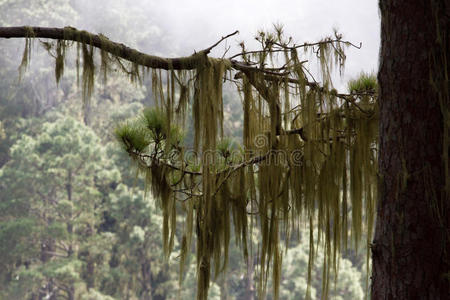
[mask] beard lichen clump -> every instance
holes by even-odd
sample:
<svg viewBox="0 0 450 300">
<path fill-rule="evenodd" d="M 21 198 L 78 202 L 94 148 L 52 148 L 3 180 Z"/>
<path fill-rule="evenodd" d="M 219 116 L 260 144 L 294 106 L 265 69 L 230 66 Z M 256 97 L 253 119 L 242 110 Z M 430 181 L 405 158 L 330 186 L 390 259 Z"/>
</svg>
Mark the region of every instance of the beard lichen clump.
<svg viewBox="0 0 450 300">
<path fill-rule="evenodd" d="M 244 112 L 243 151 L 231 164 L 220 167 L 219 160 L 226 161 L 228 152 L 221 148 L 219 152 L 214 152 L 223 133 L 222 81 L 227 68 L 226 61 L 207 59 L 198 68 L 194 77 L 192 111 L 194 126 L 194 148 L 199 155 L 196 164 L 178 155 L 179 161 L 168 167 L 168 160 L 163 157 L 159 169 L 166 163 L 167 177 L 177 174 L 179 188 L 172 187 L 171 200 L 165 200 L 173 208 L 179 201 L 186 214 L 185 229 L 181 244 L 181 277 L 183 265 L 190 250 L 193 231 L 196 235 L 198 274 L 198 299 L 207 299 L 211 271 L 214 277 L 226 268 L 232 227 L 246 260 L 249 251 L 247 238 L 254 226 L 258 226 L 261 234 L 259 249 L 259 296 L 263 298 L 271 269 L 274 297 L 278 298 L 283 252 L 283 242 L 287 247 L 290 235 L 299 230 L 301 223 L 310 225 L 310 262 L 308 272 L 308 284 L 311 279 L 311 270 L 318 247 L 323 247 L 325 253 L 323 277 L 323 296 L 327 297 L 330 274 L 338 275 L 338 254 L 346 249 L 350 239 L 357 248 L 363 232 L 367 232 L 367 244 L 371 238 L 376 195 L 376 156 L 378 115 L 374 96 L 370 94 L 352 94 L 341 100 L 337 94 L 314 85 L 308 86 L 300 61 L 290 56 L 292 71 L 299 85 L 292 88 L 286 80 L 268 83 L 262 74 L 245 74 L 242 78 L 242 96 Z M 168 81 L 166 90 L 157 94 L 162 110 L 170 108 L 166 118 L 173 118 L 175 104 L 168 102 L 175 97 L 166 95 L 175 81 Z M 313 228 L 318 228 L 319 235 L 313 235 Z M 180 96 L 178 107 L 185 104 Z M 180 85 L 176 88 L 181 92 L 184 87 Z M 368 110 L 362 110 L 358 105 L 363 105 Z M 157 164 L 150 164 L 151 169 Z"/>
<path fill-rule="evenodd" d="M 133 160 L 163 212 L 163 249 L 167 258 L 174 248 L 177 214 L 182 213 L 185 219 L 184 230 L 180 244 L 180 282 L 184 272 L 184 264 L 191 250 L 195 233 L 198 282 L 197 299 L 207 299 L 211 275 L 215 277 L 226 269 L 232 228 L 246 262 L 250 250 L 248 238 L 257 227 L 261 236 L 258 265 L 259 297 L 264 298 L 268 279 L 272 273 L 274 298 L 278 298 L 284 247 L 288 246 L 290 238 L 303 224 L 310 227 L 310 245 L 308 273 L 308 286 L 310 285 L 311 273 L 318 247 L 324 247 L 323 298 L 327 298 L 331 273 L 338 275 L 338 254 L 347 249 L 350 239 L 357 248 L 363 232 L 367 232 L 367 245 L 371 238 L 375 211 L 378 110 L 376 100 L 376 85 L 373 78 L 363 78 L 355 82 L 349 94 L 340 94 L 333 87 L 330 73 L 335 68 L 342 69 L 345 61 L 344 47 L 349 45 L 338 33 L 317 43 L 298 45 L 284 39 L 281 28 L 277 27 L 274 34 L 260 33 L 257 38 L 261 45 L 261 50 L 248 52 L 242 44 L 241 63 L 231 58 L 218 59 L 207 57 L 210 47 L 187 58 L 166 59 L 143 55 L 122 45 L 116 45 L 103 36 L 96 36 L 68 27 L 64 29 L 64 37 L 77 43 L 77 71 L 82 59 L 82 86 L 84 103 L 88 103 L 94 87 L 95 65 L 95 47 L 100 47 L 101 71 L 105 82 L 112 63 L 129 76 L 132 81 L 141 82 L 145 72 L 139 69 L 140 65 L 151 68 L 152 88 L 157 108 L 145 110 L 141 115 L 118 126 L 115 133 L 118 141 Z M 224 140 L 223 132 L 224 114 L 222 94 L 224 80 L 235 81 L 242 96 L 243 110 L 243 137 L 241 150 L 233 149 Z M 192 112 L 194 132 L 193 152 L 187 153 L 179 127 L 184 127 L 188 112 Z M 55 76 L 58 82 L 63 73 L 67 42 L 59 41 L 56 46 Z M 318 70 L 322 83 L 317 82 L 304 64 L 312 57 L 318 57 L 319 66 Z M 31 48 L 27 39 L 22 66 L 26 66 Z M 120 57 L 125 57 L 132 62 L 127 66 Z M 227 72 L 236 69 L 237 73 Z"/>
<path fill-rule="evenodd" d="M 222 83 L 229 61 L 205 58 L 192 75 L 193 83 L 192 113 L 194 125 L 194 148 L 199 155 L 195 171 L 195 164 L 179 155 L 175 165 L 170 165 L 165 157 L 148 165 L 150 169 L 166 170 L 166 174 L 151 174 L 158 179 L 151 182 L 163 186 L 168 177 L 177 175 L 176 183 L 179 189 L 171 186 L 162 200 L 165 221 L 163 228 L 168 228 L 168 223 L 175 227 L 175 207 L 179 201 L 186 214 L 185 229 L 181 244 L 181 270 L 191 247 L 193 231 L 197 238 L 198 299 L 207 299 L 211 272 L 215 277 L 226 268 L 232 227 L 246 259 L 249 250 L 247 238 L 253 226 L 258 226 L 261 234 L 259 249 L 259 296 L 263 298 L 271 269 L 274 297 L 278 298 L 283 252 L 282 244 L 288 245 L 290 236 L 304 223 L 310 226 L 310 255 L 308 273 L 308 284 L 318 247 L 324 248 L 323 295 L 327 298 L 330 274 L 338 275 L 338 254 L 346 249 L 350 239 L 357 248 L 363 231 L 367 232 L 367 244 L 371 238 L 376 195 L 376 160 L 378 114 L 372 84 L 370 92 L 357 90 L 345 96 L 318 84 L 309 82 L 297 51 L 285 52 L 290 77 L 268 79 L 265 74 L 247 71 L 235 77 L 242 77 L 243 123 L 243 152 L 229 167 L 219 168 L 219 158 L 226 160 L 226 151 L 214 152 L 219 140 L 223 135 L 223 116 Z M 162 113 L 169 125 L 175 112 L 185 111 L 189 98 L 180 97 L 176 104 L 173 90 L 175 85 L 179 94 L 185 93 L 186 85 L 178 84 L 173 70 L 168 72 L 165 90 L 161 78 L 161 72 L 153 72 L 153 86 Z M 332 51 L 325 44 L 319 47 L 320 63 L 329 64 Z M 327 86 L 331 86 L 330 66 L 321 66 L 322 77 Z M 163 229 L 164 241 L 169 240 L 167 250 L 172 249 L 174 227 L 168 239 L 168 229 Z M 318 228 L 319 235 L 313 235 L 314 228 Z M 180 189 L 184 191 L 182 196 L 178 195 Z M 297 85 L 291 87 L 293 79 Z"/>
</svg>

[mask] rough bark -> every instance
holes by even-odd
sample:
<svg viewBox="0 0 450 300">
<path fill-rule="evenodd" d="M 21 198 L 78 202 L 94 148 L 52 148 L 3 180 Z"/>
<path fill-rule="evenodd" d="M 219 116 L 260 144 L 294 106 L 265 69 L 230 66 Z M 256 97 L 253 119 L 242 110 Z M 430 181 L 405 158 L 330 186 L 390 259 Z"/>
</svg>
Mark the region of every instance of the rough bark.
<svg viewBox="0 0 450 300">
<path fill-rule="evenodd" d="M 448 93 L 448 76 L 445 84 L 445 74 L 449 74 L 449 61 L 441 60 L 439 65 L 434 63 L 436 57 L 442 58 L 449 54 L 450 26 L 449 2 L 445 0 L 436 1 L 380 0 L 380 6 L 382 22 L 381 29 L 381 39 L 380 68 L 378 77 L 380 88 L 379 100 L 380 106 L 380 142 L 379 163 L 380 183 L 376 230 L 372 251 L 373 263 L 372 286 L 372 299 L 450 299 L 449 276 L 449 223 L 449 191 L 445 191 L 446 175 L 448 168 L 445 161 L 444 139 L 449 137 L 442 114 L 448 113 L 448 102 L 442 103 L 442 94 Z M 433 89 L 430 78 L 440 81 L 439 89 Z M 437 31 L 444 37 L 440 44 Z"/>
</svg>

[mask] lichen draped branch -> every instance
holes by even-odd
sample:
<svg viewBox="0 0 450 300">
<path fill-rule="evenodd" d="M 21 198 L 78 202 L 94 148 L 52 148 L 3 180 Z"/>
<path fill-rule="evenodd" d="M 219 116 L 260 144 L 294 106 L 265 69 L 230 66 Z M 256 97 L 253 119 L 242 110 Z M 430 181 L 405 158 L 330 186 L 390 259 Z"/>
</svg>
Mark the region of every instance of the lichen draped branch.
<svg viewBox="0 0 450 300">
<path fill-rule="evenodd" d="M 82 76 L 83 98 L 87 102 L 93 89 L 95 72 L 94 47 L 101 50 L 101 73 L 106 81 L 110 64 L 116 64 L 134 81 L 141 81 L 144 72 L 139 67 L 149 67 L 156 108 L 144 110 L 141 115 L 118 126 L 115 132 L 118 141 L 133 160 L 163 212 L 163 244 L 167 256 L 175 246 L 176 219 L 181 210 L 185 216 L 184 232 L 180 243 L 180 281 L 186 259 L 191 250 L 195 231 L 198 280 L 198 299 L 206 300 L 211 274 L 216 276 L 227 267 L 229 245 L 232 228 L 246 258 L 249 254 L 248 239 L 254 227 L 258 226 L 261 236 L 259 264 L 259 296 L 263 299 L 270 269 L 272 273 L 274 297 L 278 297 L 283 250 L 282 243 L 288 244 L 291 235 L 303 223 L 310 226 L 310 254 L 308 274 L 309 282 L 317 246 L 324 247 L 323 295 L 326 299 L 331 274 L 337 274 L 339 252 L 346 249 L 350 238 L 357 247 L 364 229 L 367 233 L 367 244 L 371 237 L 375 210 L 376 193 L 378 118 L 376 80 L 371 76 L 352 82 L 349 94 L 338 93 L 332 86 L 330 73 L 334 67 L 342 69 L 346 59 L 344 48 L 352 45 L 336 33 L 334 37 L 315 43 L 296 45 L 284 37 L 280 26 L 272 33 L 259 33 L 260 50 L 248 51 L 242 43 L 242 52 L 227 59 L 208 58 L 209 51 L 223 40 L 237 33 L 226 36 L 211 46 L 188 57 L 164 58 L 149 55 L 111 41 L 102 35 L 96 35 L 70 27 L 61 28 L 23 27 L 0 27 L 0 38 L 27 38 L 21 67 L 26 69 L 30 56 L 32 38 L 58 39 L 57 46 L 42 42 L 47 51 L 55 50 L 55 75 L 58 82 L 64 72 L 65 48 L 73 41 L 77 46 L 77 70 L 82 60 Z M 243 141 L 239 147 L 223 134 L 224 113 L 222 91 L 224 79 L 237 82 L 243 105 Z M 181 129 L 190 110 L 194 125 L 194 153 L 184 145 Z M 320 85 L 305 66 L 300 48 L 319 60 Z M 123 65 L 122 60 L 130 61 L 131 66 Z"/>
</svg>

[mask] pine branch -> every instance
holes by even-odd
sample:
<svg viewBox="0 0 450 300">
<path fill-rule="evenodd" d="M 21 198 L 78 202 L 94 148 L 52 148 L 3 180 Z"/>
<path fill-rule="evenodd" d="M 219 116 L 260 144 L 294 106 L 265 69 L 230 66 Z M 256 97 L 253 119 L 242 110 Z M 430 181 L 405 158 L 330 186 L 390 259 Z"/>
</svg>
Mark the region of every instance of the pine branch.
<svg viewBox="0 0 450 300">
<path fill-rule="evenodd" d="M 210 51 L 224 40 L 238 33 L 237 31 L 223 37 L 217 42 L 211 46 L 205 49 L 195 53 L 190 56 L 173 58 L 165 58 L 147 54 L 131 48 L 121 43 L 111 41 L 101 34 L 97 35 L 71 27 L 58 28 L 21 26 L 19 27 L 0 27 L 0 38 L 43 38 L 79 42 L 91 45 L 115 56 L 139 65 L 155 69 L 174 70 L 191 70 L 196 68 L 205 58 Z M 243 73 L 254 72 L 260 72 L 264 73 L 264 79 L 270 81 L 286 81 L 298 84 L 298 80 L 290 78 L 286 79 L 287 72 L 277 72 L 270 70 L 266 70 L 232 59 L 228 59 L 232 68 Z M 326 92 L 324 88 L 314 82 L 305 82 L 311 88 Z M 349 94 L 336 94 L 336 97 L 349 101 Z M 322 43 L 337 42 L 334 40 L 305 45 L 313 46 Z M 241 78 L 242 73 L 237 73 L 235 79 Z M 340 41 L 344 43 L 350 43 L 346 41 Z"/>
<path fill-rule="evenodd" d="M 173 58 L 165 58 L 147 54 L 131 48 L 121 43 L 111 41 L 102 35 L 93 34 L 83 30 L 79 30 L 73 27 L 56 28 L 44 27 L 37 27 L 22 26 L 18 27 L 0 27 L 0 38 L 43 38 L 79 42 L 91 45 L 104 51 L 131 62 L 143 66 L 156 69 L 175 70 L 190 70 L 195 69 L 211 50 L 218 45 L 224 40 L 238 33 L 238 30 L 222 38 L 217 42 L 211 46 L 205 49 L 195 53 L 190 56 Z"/>
</svg>

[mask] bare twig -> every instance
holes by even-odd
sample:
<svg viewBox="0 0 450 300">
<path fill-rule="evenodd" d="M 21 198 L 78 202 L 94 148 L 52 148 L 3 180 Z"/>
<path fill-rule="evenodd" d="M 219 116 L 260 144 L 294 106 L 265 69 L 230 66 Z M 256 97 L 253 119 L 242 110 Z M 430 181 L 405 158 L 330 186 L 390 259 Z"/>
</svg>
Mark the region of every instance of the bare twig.
<svg viewBox="0 0 450 300">
<path fill-rule="evenodd" d="M 270 151 L 262 156 L 258 156 L 251 159 L 247 161 L 245 161 L 239 164 L 231 166 L 220 172 L 217 174 L 228 173 L 218 186 L 215 192 L 214 193 L 214 197 L 220 189 L 222 185 L 226 182 L 233 173 L 242 168 L 251 165 L 259 163 L 265 160 L 266 160 L 270 153 Z"/>
<path fill-rule="evenodd" d="M 183 172 L 186 174 L 195 175 L 202 175 L 202 173 L 200 172 L 190 171 L 177 166 L 171 164 L 164 161 L 160 159 L 158 159 L 156 163 L 161 164 L 172 169 Z M 145 163 L 145 159 L 151 159 L 151 160 L 153 164 L 153 156 L 146 154 L 139 153 L 135 152 L 131 152 L 131 154 L 141 158 L 141 161 Z M 149 167 L 148 165 L 145 166 Z"/>
<path fill-rule="evenodd" d="M 332 39 L 334 40 L 329 39 L 331 40 L 326 40 L 314 43 L 306 43 L 299 45 L 289 46 L 285 45 L 275 42 L 272 43 L 280 48 L 272 49 L 268 52 L 276 53 L 274 52 L 282 52 L 286 50 L 292 50 L 300 48 L 308 47 L 312 47 L 325 44 L 341 43 L 352 46 L 353 47 L 361 50 L 362 44 L 361 42 L 359 46 L 358 46 L 354 44 L 349 41 L 343 41 L 339 39 Z M 265 49 L 263 50 L 243 51 L 234 55 L 229 57 L 230 60 L 240 56 L 242 56 L 250 54 L 257 54 L 262 53 L 268 51 Z"/>
<path fill-rule="evenodd" d="M 230 37 L 239 33 L 239 32 L 237 29 L 236 31 L 223 37 L 217 42 L 211 46 L 203 50 L 201 50 L 207 54 L 215 47 L 221 43 L 221 42 Z"/>
</svg>

